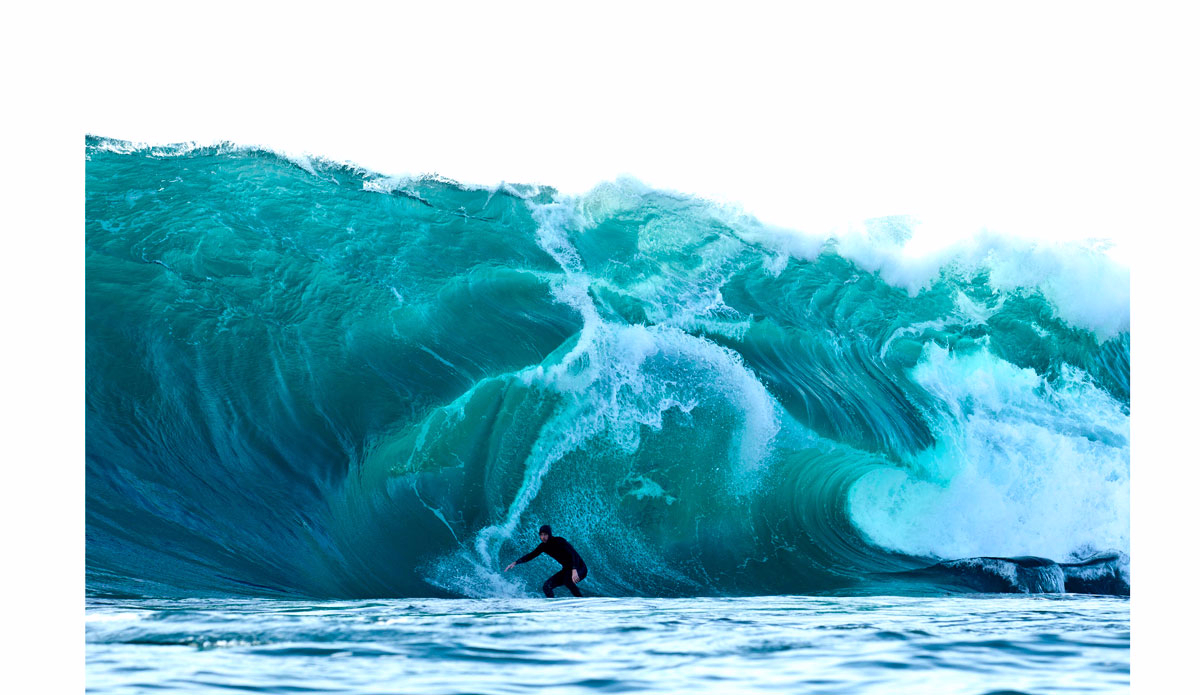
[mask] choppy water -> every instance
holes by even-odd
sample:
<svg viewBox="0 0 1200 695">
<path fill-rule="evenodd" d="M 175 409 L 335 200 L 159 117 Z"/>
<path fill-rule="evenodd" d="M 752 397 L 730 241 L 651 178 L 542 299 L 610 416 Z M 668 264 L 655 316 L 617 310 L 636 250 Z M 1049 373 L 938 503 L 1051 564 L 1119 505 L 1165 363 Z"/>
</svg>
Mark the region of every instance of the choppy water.
<svg viewBox="0 0 1200 695">
<path fill-rule="evenodd" d="M 951 597 L 831 597 L 500 599 L 414 599 L 354 601 L 302 601 L 267 599 L 89 600 L 87 607 L 87 691 L 97 693 L 226 693 L 244 691 L 271 693 L 564 693 L 631 692 L 981 693 L 1126 692 L 1129 686 L 1129 601 L 1123 598 L 1067 595 L 1007 596 L 977 595 Z"/>
</svg>

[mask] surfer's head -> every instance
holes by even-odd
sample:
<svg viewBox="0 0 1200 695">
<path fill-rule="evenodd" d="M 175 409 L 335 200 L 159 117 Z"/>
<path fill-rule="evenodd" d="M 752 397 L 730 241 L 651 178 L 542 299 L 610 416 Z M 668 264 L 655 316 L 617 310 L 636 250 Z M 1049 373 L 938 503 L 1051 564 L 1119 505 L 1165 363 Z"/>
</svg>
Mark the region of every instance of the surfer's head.
<svg viewBox="0 0 1200 695">
<path fill-rule="evenodd" d="M 550 539 L 551 535 L 551 527 L 548 525 L 542 525 L 539 530 L 539 535 L 540 539 L 544 542 Z"/>
</svg>

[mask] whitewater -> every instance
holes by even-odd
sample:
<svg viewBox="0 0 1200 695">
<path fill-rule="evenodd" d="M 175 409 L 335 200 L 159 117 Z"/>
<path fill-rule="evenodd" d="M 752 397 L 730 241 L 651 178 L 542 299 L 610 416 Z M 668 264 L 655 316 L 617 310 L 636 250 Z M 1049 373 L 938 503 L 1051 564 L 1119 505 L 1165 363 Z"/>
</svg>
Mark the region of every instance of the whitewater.
<svg viewBox="0 0 1200 695">
<path fill-rule="evenodd" d="M 356 650 L 304 651 L 308 642 L 356 642 L 358 618 L 431 620 L 428 646 L 496 623 L 495 611 L 530 621 L 561 619 L 534 607 L 543 568 L 503 573 L 501 568 L 534 545 L 538 525 L 551 522 L 588 560 L 584 594 L 613 602 L 578 610 L 620 612 L 622 625 L 642 615 L 671 642 L 681 610 L 783 632 L 764 652 L 835 649 L 822 632 L 787 632 L 828 600 L 848 630 L 885 613 L 904 625 L 855 635 L 885 651 L 942 644 L 943 655 L 979 649 L 954 616 L 1008 614 L 1018 632 L 984 645 L 1018 661 L 1033 670 L 1050 668 L 1030 640 L 1096 630 L 1097 639 L 1053 648 L 1079 655 L 1079 682 L 1100 690 L 1123 687 L 1128 677 L 1130 335 L 1128 269 L 1095 244 L 1038 243 L 985 232 L 932 254 L 913 254 L 924 221 L 902 216 L 868 219 L 835 238 L 767 226 L 735 207 L 618 179 L 573 196 L 532 185 L 466 186 L 439 177 L 392 177 L 351 165 L 240 146 L 146 146 L 89 136 L 86 147 L 86 493 L 89 680 L 120 692 L 142 686 L 105 669 L 100 658 L 138 645 L 279 655 L 310 659 Z M 340 628 L 266 620 L 258 632 L 241 625 L 248 605 L 261 617 L 331 609 Z M 915 653 L 886 657 L 828 692 L 858 689 Z M 1025 624 L 1047 604 L 990 603 L 999 593 L 1050 601 L 1061 622 Z M 391 637 L 373 634 L 372 660 L 400 658 Z M 578 690 L 625 688 L 607 671 Z M 468 683 L 428 681 L 429 692 L 458 692 Z M 948 684 L 984 688 L 967 668 Z M 160 636 L 156 621 L 199 620 Z M 725 675 L 736 679 L 753 661 L 738 657 Z M 944 628 L 911 635 L 922 615 Z M 478 659 L 430 648 L 423 657 Z M 731 655 L 704 641 L 686 649 Z M 504 692 L 470 681 L 475 692 Z"/>
</svg>

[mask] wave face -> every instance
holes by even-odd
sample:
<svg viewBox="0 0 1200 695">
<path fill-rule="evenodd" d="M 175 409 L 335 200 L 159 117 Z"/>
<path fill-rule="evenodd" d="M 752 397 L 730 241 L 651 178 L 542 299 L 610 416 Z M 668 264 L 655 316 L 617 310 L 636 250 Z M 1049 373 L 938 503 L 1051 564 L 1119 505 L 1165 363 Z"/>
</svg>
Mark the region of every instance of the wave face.
<svg viewBox="0 0 1200 695">
<path fill-rule="evenodd" d="M 935 260 L 908 258 L 903 245 L 916 221 L 900 218 L 867 221 L 856 238 L 824 241 L 767 228 L 729 209 L 621 179 L 575 199 L 527 185 L 473 189 L 435 178 L 389 179 L 354 167 L 229 146 L 149 148 L 89 137 L 86 173 L 86 402 L 88 590 L 94 595 L 531 596 L 553 567 L 541 560 L 506 574 L 498 570 L 536 543 L 536 527 L 549 522 L 581 551 L 591 568 L 585 591 L 610 595 L 715 595 L 844 591 L 958 558 L 1038 556 L 1066 564 L 1106 551 L 1125 557 L 1129 543 L 1129 362 L 1128 273 L 1088 248 L 1033 248 L 985 235 Z"/>
</svg>

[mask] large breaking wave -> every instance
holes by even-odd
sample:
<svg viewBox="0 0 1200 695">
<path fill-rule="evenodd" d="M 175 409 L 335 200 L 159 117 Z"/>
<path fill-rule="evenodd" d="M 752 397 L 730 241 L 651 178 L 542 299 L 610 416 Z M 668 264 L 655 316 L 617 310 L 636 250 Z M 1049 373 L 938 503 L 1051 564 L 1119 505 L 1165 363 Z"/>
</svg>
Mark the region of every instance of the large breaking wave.
<svg viewBox="0 0 1200 695">
<path fill-rule="evenodd" d="M 87 572 L 90 593 L 119 595 L 280 594 L 338 597 L 527 594 L 549 571 L 498 572 L 534 543 L 537 526 L 550 522 L 582 552 L 592 570 L 584 589 L 602 594 L 678 595 L 921 590 L 1127 590 L 1129 471 L 1129 273 L 1095 248 L 1033 245 L 985 234 L 933 258 L 911 258 L 904 245 L 918 221 L 901 217 L 867 221 L 853 234 L 832 241 L 768 228 L 734 210 L 620 179 L 575 198 L 527 185 L 473 189 L 435 178 L 391 179 L 352 167 L 230 146 L 150 148 L 90 137 L 87 144 L 86 260 Z"/>
</svg>

